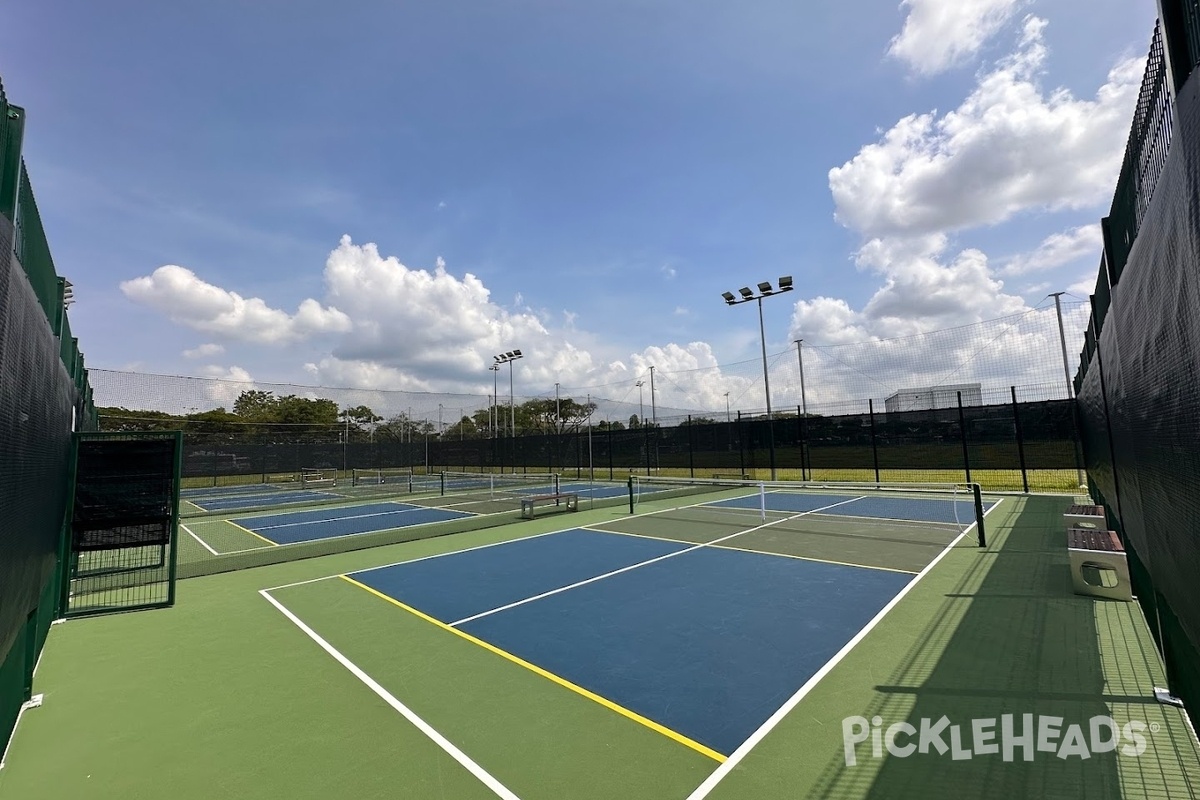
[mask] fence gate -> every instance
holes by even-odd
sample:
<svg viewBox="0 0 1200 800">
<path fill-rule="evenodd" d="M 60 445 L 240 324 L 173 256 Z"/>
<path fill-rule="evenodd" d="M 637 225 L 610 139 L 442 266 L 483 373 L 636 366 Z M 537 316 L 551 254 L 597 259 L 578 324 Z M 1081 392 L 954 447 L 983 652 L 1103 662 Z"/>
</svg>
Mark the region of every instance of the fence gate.
<svg viewBox="0 0 1200 800">
<path fill-rule="evenodd" d="M 174 603 L 175 587 L 179 482 L 182 448 L 181 432 L 113 433 L 84 432 L 74 435 L 72 459 L 73 479 L 68 531 L 64 542 L 63 608 L 66 616 L 73 616 L 169 606 Z"/>
</svg>

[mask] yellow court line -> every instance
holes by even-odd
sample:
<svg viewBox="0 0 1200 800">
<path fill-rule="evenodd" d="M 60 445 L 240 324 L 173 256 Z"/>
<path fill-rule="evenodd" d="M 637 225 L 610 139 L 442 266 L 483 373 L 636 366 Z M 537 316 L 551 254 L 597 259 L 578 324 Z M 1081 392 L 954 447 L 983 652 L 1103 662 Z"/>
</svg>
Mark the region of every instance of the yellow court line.
<svg viewBox="0 0 1200 800">
<path fill-rule="evenodd" d="M 253 536 L 273 546 L 278 546 L 278 544 L 262 535 L 240 525 L 232 520 L 228 519 L 224 521 L 240 530 Z"/>
<path fill-rule="evenodd" d="M 611 530 L 593 527 L 584 527 L 585 530 L 675 543 L 690 546 L 701 545 L 715 549 L 722 549 L 764 555 L 788 558 L 798 560 L 883 571 L 912 575 L 919 574 L 914 571 L 888 567 L 855 563 L 791 554 L 720 544 L 714 545 L 706 545 L 702 542 L 694 542 L 636 533 Z"/>
<path fill-rule="evenodd" d="M 601 705 L 629 719 L 653 730 L 691 749 L 720 763 L 726 760 L 726 756 L 681 734 L 559 676 L 485 641 L 453 627 L 371 587 L 344 575 L 339 575 L 342 579 L 394 605 L 443 630 L 454 634 L 536 674 Z"/>
</svg>

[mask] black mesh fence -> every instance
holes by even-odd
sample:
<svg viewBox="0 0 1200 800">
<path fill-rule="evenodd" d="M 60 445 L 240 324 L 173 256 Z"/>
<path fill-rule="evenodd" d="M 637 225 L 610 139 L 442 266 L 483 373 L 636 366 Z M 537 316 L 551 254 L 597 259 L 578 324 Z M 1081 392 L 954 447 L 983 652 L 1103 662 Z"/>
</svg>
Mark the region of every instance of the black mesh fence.
<svg viewBox="0 0 1200 800">
<path fill-rule="evenodd" d="M 969 478 L 992 490 L 1075 490 L 1080 482 L 1081 451 L 1072 401 L 1027 399 L 982 405 L 973 405 L 886 412 L 864 402 L 857 413 L 840 404 L 835 414 L 781 415 L 774 418 L 738 416 L 724 422 L 705 421 L 668 427 L 599 428 L 491 439 L 426 437 L 412 443 L 389 440 L 341 443 L 314 441 L 260 443 L 232 437 L 223 442 L 209 435 L 184 434 L 182 474 L 185 488 L 253 483 L 298 482 L 303 471 L 322 470 L 348 479 L 355 469 L 410 468 L 417 474 L 446 470 L 492 472 L 555 472 L 566 476 L 620 479 L 629 474 L 688 476 L 692 477 L 742 475 L 763 479 L 800 480 L 954 482 Z"/>
<path fill-rule="evenodd" d="M 0 454 L 0 509 L 4 509 L 0 530 L 0 752 L 9 738 L 23 704 L 31 698 L 33 669 L 51 624 L 59 612 L 59 570 L 70 463 L 72 429 L 86 429 L 94 425 L 86 372 L 68 324 L 64 304 L 65 281 L 56 276 L 21 155 L 24 110 L 8 103 L 0 87 Z"/>
<path fill-rule="evenodd" d="M 1081 439 L 1092 497 L 1106 507 L 1109 523 L 1125 542 L 1134 592 L 1161 650 L 1172 692 L 1182 698 L 1195 721 L 1200 702 L 1200 607 L 1194 587 L 1200 568 L 1200 497 L 1194 489 L 1200 466 L 1200 309 L 1200 228 L 1200 86 L 1185 48 L 1170 54 L 1180 92 L 1171 105 L 1162 39 L 1156 30 L 1134 126 L 1110 217 L 1105 220 L 1105 250 L 1092 303 L 1093 312 L 1076 380 Z M 1167 41 L 1186 41 L 1196 33 L 1170 29 L 1171 23 L 1194 25 L 1196 17 L 1176 14 L 1186 3 L 1163 2 Z"/>
</svg>

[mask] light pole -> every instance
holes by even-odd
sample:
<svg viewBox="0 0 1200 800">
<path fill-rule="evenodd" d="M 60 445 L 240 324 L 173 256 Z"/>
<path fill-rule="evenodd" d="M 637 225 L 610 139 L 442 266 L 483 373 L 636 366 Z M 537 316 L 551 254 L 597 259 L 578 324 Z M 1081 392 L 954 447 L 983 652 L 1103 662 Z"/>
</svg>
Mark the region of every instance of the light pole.
<svg viewBox="0 0 1200 800">
<path fill-rule="evenodd" d="M 499 363 L 497 362 L 488 367 L 489 371 L 493 371 L 494 379 L 494 390 L 491 399 L 491 406 L 489 416 L 489 421 L 491 425 L 493 438 L 497 436 L 498 422 L 498 399 L 497 401 Z"/>
<path fill-rule="evenodd" d="M 556 382 L 555 384 L 556 396 L 556 408 L 555 429 L 555 433 L 559 433 L 561 425 L 561 412 L 559 392 L 560 383 Z"/>
<path fill-rule="evenodd" d="M 730 392 L 723 393 L 726 400 L 727 420 L 727 424 L 731 423 L 730 404 L 729 398 Z"/>
<path fill-rule="evenodd" d="M 652 421 L 656 426 L 656 401 L 655 392 L 654 373 L 655 367 L 650 365 L 650 381 L 652 404 Z"/>
<path fill-rule="evenodd" d="M 807 417 L 806 397 L 803 364 L 802 344 L 803 340 L 799 339 L 794 341 L 796 342 L 798 349 L 799 370 L 802 406 L 801 410 L 803 416 Z"/>
<path fill-rule="evenodd" d="M 760 282 L 757 286 L 759 295 L 746 286 L 739 289 L 740 298 L 735 297 L 731 292 L 723 292 L 722 296 L 726 303 L 731 306 L 755 300 L 758 304 L 760 324 L 760 338 L 762 349 L 765 394 L 766 398 L 771 479 L 776 480 L 776 472 L 773 421 L 770 399 L 769 378 L 765 342 L 765 329 L 763 320 L 762 303 L 763 298 L 794 290 L 792 276 L 781 276 L 778 282 L 778 289 L 773 288 L 770 282 Z"/>
<path fill-rule="evenodd" d="M 639 380 L 635 384 L 639 390 L 639 426 L 644 426 L 644 409 L 642 388 L 644 384 L 644 381 Z"/>
<path fill-rule="evenodd" d="M 439 403 L 438 406 L 438 435 L 439 439 L 443 436 L 443 404 Z"/>
<path fill-rule="evenodd" d="M 513 371 L 512 362 L 523 357 L 521 350 L 516 350 L 507 352 L 494 357 L 497 364 L 508 363 L 510 367 L 510 412 L 511 434 L 515 438 L 515 410 L 513 388 Z"/>
</svg>

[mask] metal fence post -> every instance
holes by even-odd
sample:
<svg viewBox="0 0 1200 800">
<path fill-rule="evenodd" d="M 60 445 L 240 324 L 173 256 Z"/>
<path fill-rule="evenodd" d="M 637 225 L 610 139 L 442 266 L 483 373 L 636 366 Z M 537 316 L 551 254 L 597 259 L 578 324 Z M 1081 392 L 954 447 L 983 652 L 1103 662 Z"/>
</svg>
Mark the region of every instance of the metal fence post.
<svg viewBox="0 0 1200 800">
<path fill-rule="evenodd" d="M 880 473 L 878 451 L 877 444 L 875 416 L 873 406 L 873 399 L 868 398 L 868 407 L 870 419 L 870 427 L 872 447 L 874 472 L 876 485 L 880 483 Z"/>
<path fill-rule="evenodd" d="M 967 438 L 967 431 L 961 391 L 956 392 L 957 397 L 958 413 L 960 425 L 960 435 L 962 446 L 965 473 L 967 484 L 971 483 L 971 471 L 969 457 L 969 452 Z"/>
<path fill-rule="evenodd" d="M 1029 494 L 1029 486 L 1024 448 L 1023 433 L 1020 418 L 1015 386 L 1010 386 L 1014 423 L 1023 488 L 1024 493 Z"/>
<path fill-rule="evenodd" d="M 690 413 L 687 417 L 688 437 L 689 477 L 695 477 L 694 456 L 694 435 L 692 420 Z"/>
<path fill-rule="evenodd" d="M 737 429 L 739 449 L 739 475 L 746 475 L 745 460 L 744 431 L 742 421 L 742 413 L 739 409 L 737 419 Z"/>
</svg>

